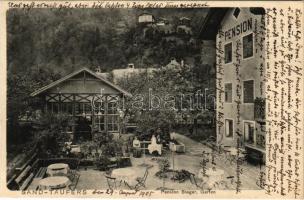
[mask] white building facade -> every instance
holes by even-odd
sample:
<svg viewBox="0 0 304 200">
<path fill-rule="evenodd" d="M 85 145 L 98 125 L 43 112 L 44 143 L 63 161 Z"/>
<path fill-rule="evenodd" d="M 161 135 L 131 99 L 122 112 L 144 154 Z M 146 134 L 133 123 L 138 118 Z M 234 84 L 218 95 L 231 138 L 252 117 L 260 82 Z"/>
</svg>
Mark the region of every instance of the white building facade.
<svg viewBox="0 0 304 200">
<path fill-rule="evenodd" d="M 265 67 L 265 16 L 262 9 L 248 8 L 229 8 L 225 9 L 210 10 L 209 15 L 214 21 L 205 22 L 203 30 L 209 31 L 208 34 L 213 34 L 208 30 L 208 26 L 216 27 L 215 37 L 216 45 L 216 111 L 217 126 L 216 124 L 217 145 L 240 147 L 249 150 L 260 156 L 265 156 Z"/>
</svg>

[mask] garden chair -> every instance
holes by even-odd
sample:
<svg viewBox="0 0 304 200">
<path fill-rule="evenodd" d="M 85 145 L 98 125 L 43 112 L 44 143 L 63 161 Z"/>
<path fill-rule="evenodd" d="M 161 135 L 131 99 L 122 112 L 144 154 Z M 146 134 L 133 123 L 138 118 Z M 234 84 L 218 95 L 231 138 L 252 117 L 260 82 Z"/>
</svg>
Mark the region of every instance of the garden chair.
<svg viewBox="0 0 304 200">
<path fill-rule="evenodd" d="M 75 190 L 76 187 L 78 183 L 80 175 L 76 170 L 70 170 L 68 174 L 68 178 L 70 179 L 71 183 L 69 186 L 70 191 L 71 190 Z"/>
<path fill-rule="evenodd" d="M 79 178 L 80 175 L 79 174 L 76 170 L 71 170 L 71 168 L 66 176 L 71 180 L 69 181 L 72 181 L 73 183 L 74 180 Z"/>
<path fill-rule="evenodd" d="M 189 177 L 190 178 L 190 182 L 194 185 L 199 188 L 199 187 L 196 180 L 195 176 L 192 172 Z"/>
<path fill-rule="evenodd" d="M 108 170 L 114 169 L 118 167 L 117 163 L 112 163 L 114 164 L 110 164 L 106 166 Z"/>
<path fill-rule="evenodd" d="M 124 184 L 131 190 L 137 189 L 133 186 L 129 185 L 127 181 L 124 181 Z"/>
<path fill-rule="evenodd" d="M 234 176 L 229 176 L 227 177 L 226 178 L 226 179 L 219 181 L 217 181 L 214 185 L 215 188 L 220 189 L 232 189 L 234 184 Z"/>
<path fill-rule="evenodd" d="M 69 186 L 70 191 L 71 190 L 75 190 L 76 187 L 78 183 L 79 177 L 73 181 Z"/>
<path fill-rule="evenodd" d="M 148 167 L 145 172 L 143 177 L 140 177 L 136 178 L 137 184 L 135 185 L 135 189 L 139 189 L 141 187 L 146 188 L 146 187 L 145 183 L 148 175 Z"/>
<path fill-rule="evenodd" d="M 238 158 L 240 162 L 241 165 L 247 165 L 248 152 L 245 150 L 241 150 L 239 156 L 239 158 Z"/>
<path fill-rule="evenodd" d="M 234 176 L 229 176 L 225 178 L 227 178 L 227 180 L 231 183 L 228 185 L 234 185 Z"/>
<path fill-rule="evenodd" d="M 214 184 L 214 187 L 221 190 L 226 189 L 230 188 L 229 187 L 228 185 L 230 185 L 225 181 L 227 180 L 221 180 L 223 181 L 219 181 Z"/>
<path fill-rule="evenodd" d="M 246 151 L 239 148 L 238 150 L 235 146 L 234 151 L 239 151 L 239 154 L 237 158 L 237 154 L 236 156 L 234 152 L 232 156 L 231 154 L 231 150 L 224 150 L 225 154 L 224 153 L 225 157 L 225 163 L 228 162 L 231 164 L 233 163 L 237 163 L 237 161 L 239 161 L 241 165 L 246 164 L 247 151 L 246 153 Z M 229 146 L 225 146 L 224 147 L 232 149 L 231 148 L 233 147 Z"/>
<path fill-rule="evenodd" d="M 118 161 L 116 157 L 112 157 L 114 158 L 110 158 L 110 163 L 106 165 L 107 170 L 111 170 L 117 168 L 118 166 Z"/>
<path fill-rule="evenodd" d="M 202 189 L 203 189 L 203 185 L 205 184 L 202 180 L 200 185 L 199 186 L 198 181 L 195 175 L 196 174 L 191 173 L 190 172 L 189 178 L 191 183 L 197 187 L 197 188 Z"/>
<path fill-rule="evenodd" d="M 107 173 L 104 173 L 104 175 L 107 181 L 108 187 L 108 188 L 112 190 L 117 188 L 116 182 L 116 178 L 112 177 Z"/>
<path fill-rule="evenodd" d="M 76 164 L 76 168 L 74 169 L 78 170 L 80 165 L 81 160 L 79 159 L 77 159 Z"/>
</svg>

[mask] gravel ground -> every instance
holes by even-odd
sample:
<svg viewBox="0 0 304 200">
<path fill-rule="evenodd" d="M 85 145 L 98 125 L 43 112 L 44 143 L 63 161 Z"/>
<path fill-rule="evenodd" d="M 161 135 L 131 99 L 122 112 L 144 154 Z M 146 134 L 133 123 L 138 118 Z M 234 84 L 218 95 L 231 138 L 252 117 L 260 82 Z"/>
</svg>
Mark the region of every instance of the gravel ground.
<svg viewBox="0 0 304 200">
<path fill-rule="evenodd" d="M 210 151 L 210 149 L 202 144 L 180 134 L 174 134 L 177 140 L 185 144 L 186 148 L 186 153 L 182 154 L 173 154 L 167 150 L 164 155 L 157 157 L 152 157 L 150 154 L 140 158 L 135 158 L 131 157 L 132 168 L 136 170 L 144 163 L 151 166 L 148 172 L 148 177 L 146 183 L 146 189 L 154 190 L 161 187 L 181 190 L 186 189 L 197 189 L 197 187 L 188 180 L 182 183 L 166 179 L 166 180 L 161 179 L 154 174 L 160 170 L 156 159 L 165 157 L 169 159 L 171 169 L 178 170 L 186 170 L 197 175 L 200 169 L 200 162 L 202 159 L 200 156 L 203 151 Z M 81 175 L 76 189 L 107 189 L 108 187 L 107 183 L 102 171 L 98 171 L 93 169 L 80 169 L 80 173 Z M 243 173 L 240 177 L 242 184 L 240 189 L 259 189 L 255 183 L 258 179 L 260 170 L 259 167 L 245 164 L 240 167 L 243 168 Z M 235 189 L 236 185 L 235 183 L 232 184 L 226 177 L 232 176 L 236 177 L 236 163 L 231 164 L 226 162 L 224 155 L 220 155 L 215 158 L 216 167 L 225 171 L 223 178 L 227 183 L 230 189 Z M 140 177 L 144 175 L 139 173 L 138 174 L 128 177 L 128 181 L 130 185 L 134 185 L 136 177 Z M 123 183 L 120 187 L 118 183 L 118 189 L 127 189 Z M 207 168 L 212 167 L 211 163 L 207 163 Z M 208 178 L 203 181 L 208 183 Z M 198 180 L 199 184 L 202 180 Z"/>
</svg>

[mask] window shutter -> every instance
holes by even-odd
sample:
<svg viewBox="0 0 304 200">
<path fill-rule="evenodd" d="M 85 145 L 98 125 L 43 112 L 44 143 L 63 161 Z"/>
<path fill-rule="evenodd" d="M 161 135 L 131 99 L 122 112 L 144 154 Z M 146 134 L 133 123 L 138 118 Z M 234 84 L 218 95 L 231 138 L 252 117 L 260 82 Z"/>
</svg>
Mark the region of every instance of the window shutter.
<svg viewBox="0 0 304 200">
<path fill-rule="evenodd" d="M 225 85 L 225 102 L 232 103 L 232 83 L 228 83 L 226 84 Z"/>
<path fill-rule="evenodd" d="M 252 33 L 248 35 L 243 37 L 243 58 L 248 58 L 252 56 L 253 56 L 253 35 Z"/>
<path fill-rule="evenodd" d="M 225 63 L 229 63 L 232 62 L 232 43 L 227 43 L 229 44 L 226 44 L 224 48 L 225 52 L 225 57 L 224 60 L 225 58 Z"/>
<path fill-rule="evenodd" d="M 244 81 L 244 93 L 243 91 L 244 99 L 244 103 L 253 103 L 254 101 L 254 81 L 252 80 L 248 81 Z"/>
</svg>

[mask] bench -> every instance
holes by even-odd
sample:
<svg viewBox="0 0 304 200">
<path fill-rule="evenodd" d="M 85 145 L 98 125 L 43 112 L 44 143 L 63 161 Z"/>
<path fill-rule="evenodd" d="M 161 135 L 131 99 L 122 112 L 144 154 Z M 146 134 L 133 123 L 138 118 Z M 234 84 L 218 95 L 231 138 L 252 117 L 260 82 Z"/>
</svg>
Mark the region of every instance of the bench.
<svg viewBox="0 0 304 200">
<path fill-rule="evenodd" d="M 33 162 L 32 167 L 34 170 L 35 171 L 36 171 L 38 166 L 39 166 L 39 161 L 41 160 L 37 159 Z"/>
<path fill-rule="evenodd" d="M 40 167 L 40 168 L 35 176 L 35 178 L 42 178 L 40 179 L 44 178 L 45 175 L 47 170 L 47 167 Z"/>
<path fill-rule="evenodd" d="M 28 160 L 25 164 L 20 167 L 16 167 L 15 170 L 19 171 L 23 171 L 29 164 L 30 166 L 30 164 L 37 155 L 37 153 L 34 153 Z"/>
<path fill-rule="evenodd" d="M 252 164 L 256 165 L 260 165 L 265 164 L 265 154 L 266 154 L 264 149 L 253 146 L 252 145 L 246 144 L 245 147 L 247 154 L 247 161 Z"/>
<path fill-rule="evenodd" d="M 11 190 L 23 190 L 27 188 L 33 178 L 35 171 L 36 165 L 38 164 L 39 160 L 36 159 L 37 155 L 36 151 L 35 153 L 35 147 L 34 150 L 33 150 L 29 152 L 20 159 L 19 160 L 14 166 L 14 168 L 10 171 L 12 172 L 8 172 L 8 176 L 9 178 L 7 182 L 7 187 Z"/>
<path fill-rule="evenodd" d="M 16 183 L 20 186 L 22 182 L 26 177 L 30 171 L 31 170 L 31 166 L 27 166 L 19 175 L 15 180 Z"/>
<path fill-rule="evenodd" d="M 24 181 L 20 187 L 19 190 L 25 190 L 30 184 L 34 176 L 34 175 L 32 172 Z"/>
<path fill-rule="evenodd" d="M 47 167 L 40 167 L 38 171 L 35 175 L 35 176 L 33 175 L 32 179 L 31 177 L 32 182 L 31 183 L 28 187 L 27 189 L 30 190 L 36 190 L 38 189 L 40 180 L 43 179 L 46 173 L 47 169 Z"/>
<path fill-rule="evenodd" d="M 39 189 L 39 183 L 42 178 L 34 178 L 33 180 L 27 189 L 27 190 L 31 190 L 34 191 Z"/>
<path fill-rule="evenodd" d="M 7 188 L 11 190 L 18 190 L 19 188 L 19 187 L 15 181 L 15 180 L 17 176 L 15 173 L 7 182 Z"/>
</svg>

